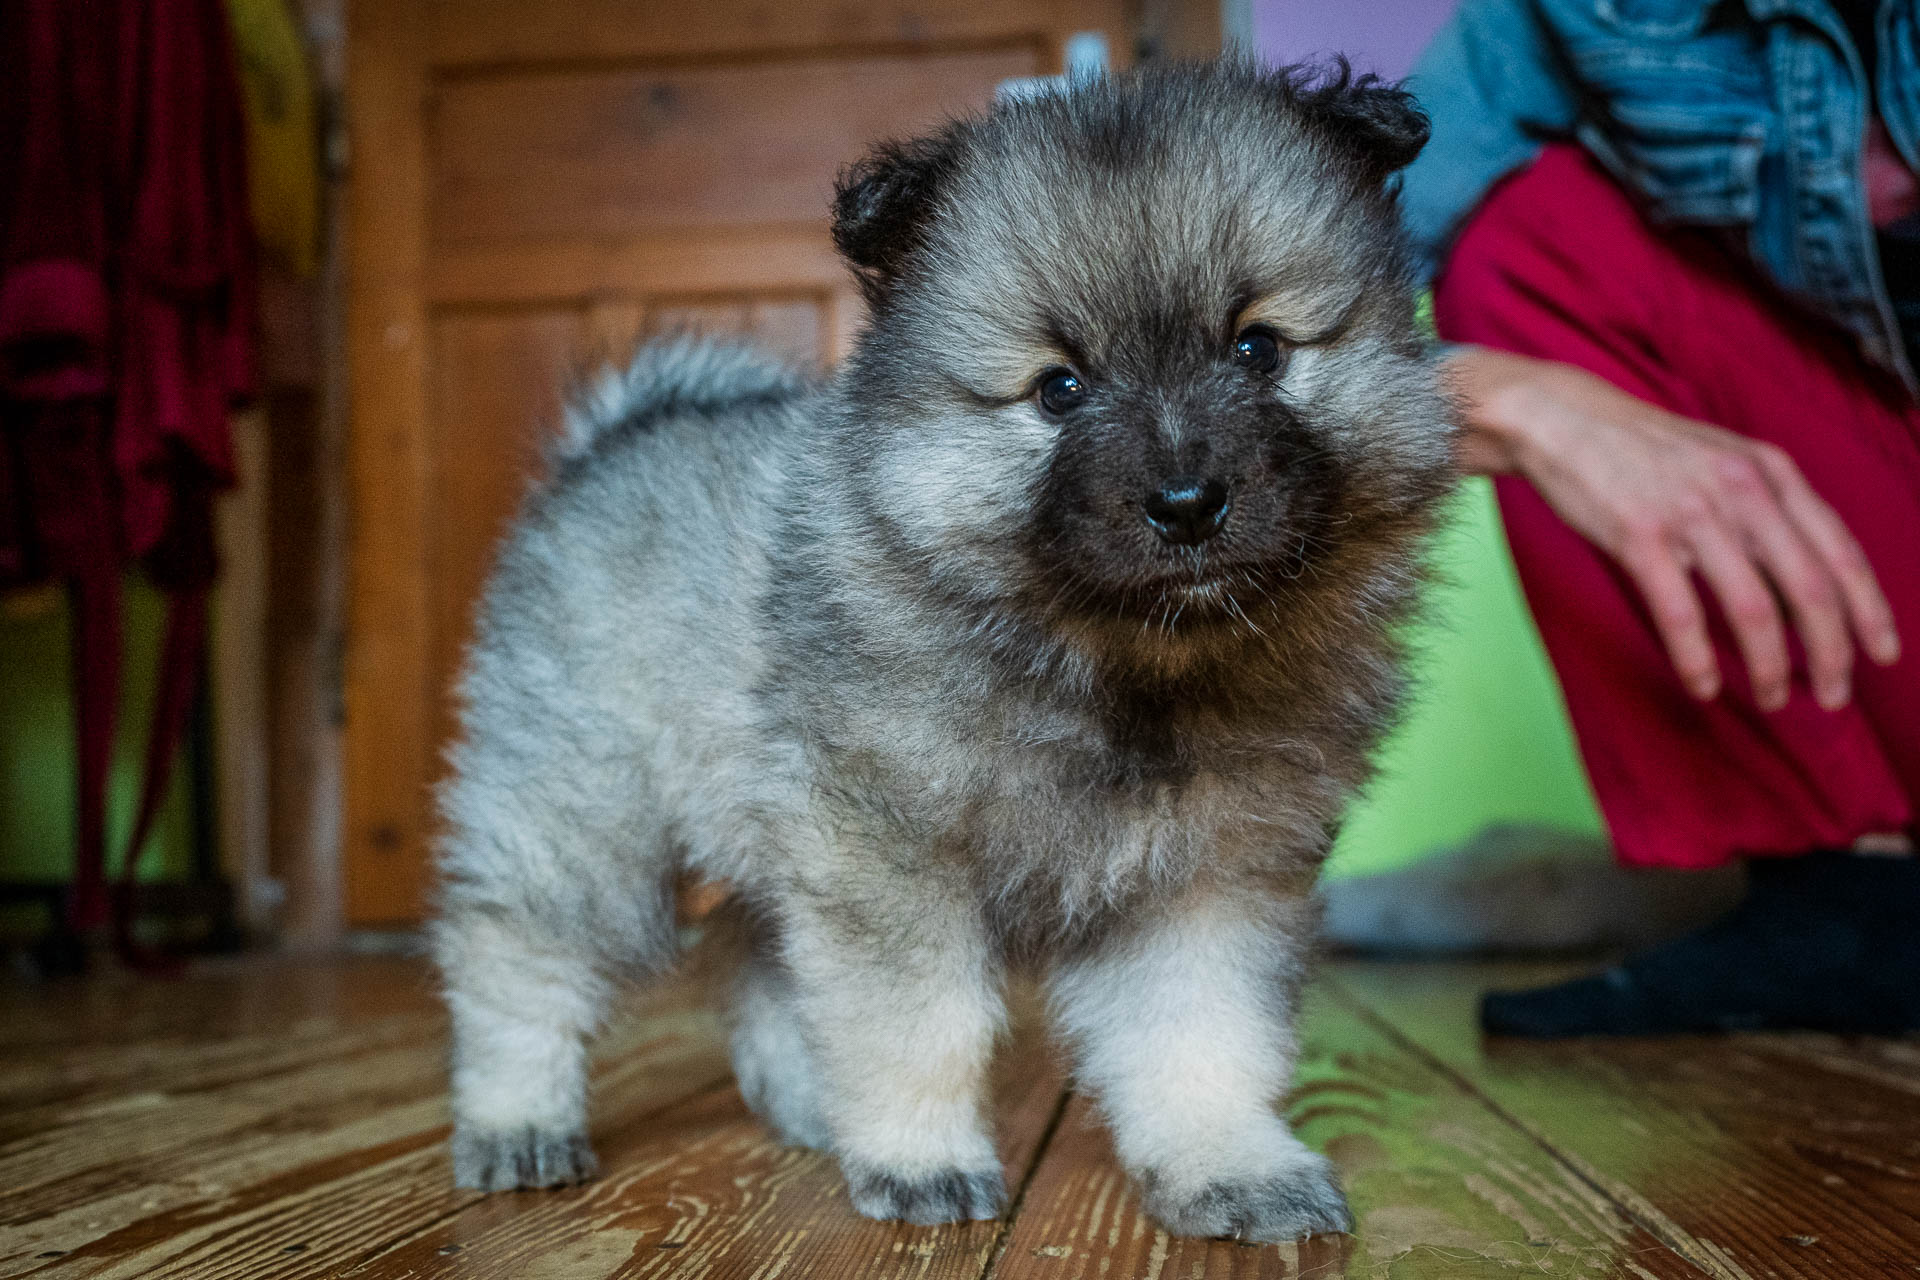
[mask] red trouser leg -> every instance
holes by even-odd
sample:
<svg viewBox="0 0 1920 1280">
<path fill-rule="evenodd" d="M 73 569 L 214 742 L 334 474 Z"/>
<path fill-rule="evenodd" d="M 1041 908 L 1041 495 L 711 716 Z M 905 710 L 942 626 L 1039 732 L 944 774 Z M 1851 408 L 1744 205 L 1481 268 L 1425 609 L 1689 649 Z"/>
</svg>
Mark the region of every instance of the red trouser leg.
<svg viewBox="0 0 1920 1280">
<path fill-rule="evenodd" d="M 1867 368 L 1844 339 L 1768 295 L 1747 266 L 1699 231 L 1656 231 L 1582 150 L 1559 144 L 1493 192 L 1466 229 L 1435 291 L 1436 320 L 1442 336 L 1578 365 L 1645 400 L 1784 448 L 1857 536 L 1890 599 L 1907 655 L 1891 669 L 1857 658 L 1854 703 L 1837 713 L 1820 710 L 1810 694 L 1797 645 L 1794 693 L 1786 709 L 1768 715 L 1757 709 L 1723 620 L 1714 614 L 1715 642 L 1728 691 L 1710 705 L 1693 701 L 1674 674 L 1638 592 L 1613 562 L 1560 520 L 1525 479 L 1502 477 L 1497 486 L 1503 518 L 1529 603 L 1561 683 L 1588 772 L 1621 859 L 1630 864 L 1701 868 L 1743 856 L 1793 854 L 1911 826 L 1920 789 L 1920 413 L 1890 379 Z"/>
</svg>

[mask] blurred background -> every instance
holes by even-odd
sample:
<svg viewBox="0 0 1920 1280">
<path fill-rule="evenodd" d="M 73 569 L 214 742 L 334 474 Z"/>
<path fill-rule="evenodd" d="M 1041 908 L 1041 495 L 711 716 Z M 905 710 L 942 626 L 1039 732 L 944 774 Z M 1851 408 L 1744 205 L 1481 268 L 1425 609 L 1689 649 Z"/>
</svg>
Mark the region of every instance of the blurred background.
<svg viewBox="0 0 1920 1280">
<path fill-rule="evenodd" d="M 13 5 L 2 41 L 9 218 L 26 226 L 30 177 L 101 214 L 110 307 L 173 307 L 212 337 L 165 348 L 216 411 L 142 461 L 127 454 L 136 352 L 100 362 L 46 341 L 47 314 L 18 306 L 19 235 L 1 263 L 0 336 L 8 355 L 0 510 L 22 555 L 0 561 L 0 946 L 41 970 L 78 964 L 90 939 L 117 931 L 130 957 L 155 941 L 202 949 L 400 938 L 420 919 L 429 883 L 430 790 L 449 723 L 447 691 L 494 541 L 524 488 L 567 379 L 658 330 L 687 325 L 747 332 L 796 357 L 825 365 L 844 353 L 861 320 L 857 294 L 831 251 L 823 218 L 833 173 L 873 139 L 909 133 L 1024 80 L 1239 46 L 1281 63 L 1343 50 L 1360 69 L 1401 77 L 1451 7 L 1448 0 L 1258 0 L 1218 6 L 1181 0 L 835 0 L 831 5 L 621 0 L 125 0 L 119 47 L 141 68 L 99 111 L 59 46 L 58 0 Z M 1489 841 L 1600 850 L 1604 837 L 1483 485 L 1466 488 L 1435 554 L 1448 579 L 1419 638 L 1424 698 L 1387 753 L 1384 774 L 1344 832 L 1333 873 L 1356 876 Z M 139 289 L 114 240 L 158 207 L 205 235 L 191 290 Z M 68 162 L 86 130 L 137 138 L 103 186 Z M 94 370 L 100 384 L 48 392 L 47 370 Z M 134 508 L 133 481 L 161 486 L 167 520 Z M 59 428 L 81 453 L 34 453 L 76 404 L 86 411 Z M 190 42 L 200 69 L 184 95 L 167 81 Z M 170 142 L 141 96 L 173 104 Z M 93 494 L 116 532 L 93 520 L 69 491 Z M 230 363 L 206 368 L 216 338 Z"/>
</svg>

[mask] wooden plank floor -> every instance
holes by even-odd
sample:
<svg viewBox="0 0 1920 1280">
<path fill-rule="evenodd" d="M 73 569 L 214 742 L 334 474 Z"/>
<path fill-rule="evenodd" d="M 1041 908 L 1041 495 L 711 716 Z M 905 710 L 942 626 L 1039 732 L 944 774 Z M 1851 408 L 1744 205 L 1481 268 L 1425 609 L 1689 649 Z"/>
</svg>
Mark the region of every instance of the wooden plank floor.
<svg viewBox="0 0 1920 1280">
<path fill-rule="evenodd" d="M 1482 1043 L 1470 1018 L 1479 989 L 1550 976 L 1539 967 L 1335 963 L 1312 992 L 1292 1117 L 1304 1137 L 1342 1166 L 1359 1224 L 1356 1234 L 1275 1247 L 1167 1237 L 1140 1213 L 1090 1105 L 1072 1092 L 1036 1029 L 1015 1036 L 999 1070 L 1000 1134 L 1016 1203 L 1005 1221 L 939 1229 L 870 1223 L 853 1216 L 830 1161 L 774 1145 L 731 1088 L 718 1022 L 683 989 L 651 995 L 619 1020 L 596 1055 L 596 1130 L 605 1176 L 578 1190 L 487 1196 L 452 1189 L 445 1160 L 444 1023 L 424 967 L 408 960 L 258 960 L 231 963 L 170 984 L 113 977 L 42 987 L 0 987 L 0 1277 L 503 1277 L 558 1280 L 640 1277 L 1190 1280 L 1205 1277 L 1920 1277 L 1920 1041 L 1856 1041 L 1810 1035 L 1562 1044 Z"/>
</svg>

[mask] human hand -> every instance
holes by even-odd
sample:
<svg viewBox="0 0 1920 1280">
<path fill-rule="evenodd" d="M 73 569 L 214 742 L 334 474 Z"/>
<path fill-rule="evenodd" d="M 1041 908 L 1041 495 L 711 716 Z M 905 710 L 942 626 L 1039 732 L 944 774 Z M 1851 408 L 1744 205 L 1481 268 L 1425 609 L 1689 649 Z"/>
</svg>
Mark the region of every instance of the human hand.
<svg viewBox="0 0 1920 1280">
<path fill-rule="evenodd" d="M 1692 573 L 1697 572 L 1717 598 L 1745 662 L 1756 701 L 1763 710 L 1776 710 L 1787 702 L 1791 674 L 1785 627 L 1790 619 L 1805 649 L 1813 692 L 1821 706 L 1836 709 L 1850 700 L 1855 643 L 1882 666 L 1896 662 L 1901 648 L 1890 608 L 1862 549 L 1833 509 L 1813 491 L 1790 456 L 1775 446 L 1668 412 L 1571 365 L 1468 345 L 1448 358 L 1445 372 L 1466 413 L 1459 458 L 1468 471 L 1524 474 L 1561 517 L 1615 559 L 1638 586 L 1682 683 L 1702 701 L 1718 696 L 1723 682 Z"/>
</svg>

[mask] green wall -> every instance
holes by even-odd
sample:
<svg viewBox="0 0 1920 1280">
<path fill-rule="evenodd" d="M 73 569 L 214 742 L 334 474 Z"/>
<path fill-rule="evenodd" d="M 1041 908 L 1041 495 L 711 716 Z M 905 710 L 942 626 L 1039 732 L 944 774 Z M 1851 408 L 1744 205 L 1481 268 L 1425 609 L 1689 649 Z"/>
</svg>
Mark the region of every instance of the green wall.
<svg viewBox="0 0 1920 1280">
<path fill-rule="evenodd" d="M 1350 817 L 1328 870 L 1331 875 L 1371 874 L 1459 845 L 1488 824 L 1541 824 L 1585 834 L 1604 835 L 1604 829 L 1575 749 L 1557 684 L 1526 608 L 1505 541 L 1490 483 L 1476 477 L 1461 487 L 1448 524 L 1433 548 L 1433 560 L 1446 581 L 1432 598 L 1428 619 L 1417 632 L 1419 696 L 1410 716 L 1383 753 L 1381 775 Z"/>
<path fill-rule="evenodd" d="M 69 692 L 68 614 L 65 608 L 23 608 L 19 597 L 0 607 L 0 880 L 62 883 L 71 877 L 75 814 L 74 730 Z M 129 581 L 126 594 L 122 701 L 109 792 L 109 834 L 116 868 L 137 804 L 165 610 L 163 598 L 143 583 Z M 193 833 L 189 756 L 177 764 L 166 804 L 144 858 L 142 879 L 179 878 L 190 868 Z"/>
</svg>

